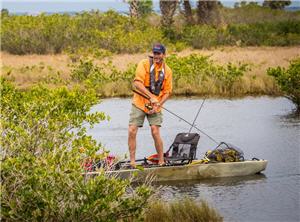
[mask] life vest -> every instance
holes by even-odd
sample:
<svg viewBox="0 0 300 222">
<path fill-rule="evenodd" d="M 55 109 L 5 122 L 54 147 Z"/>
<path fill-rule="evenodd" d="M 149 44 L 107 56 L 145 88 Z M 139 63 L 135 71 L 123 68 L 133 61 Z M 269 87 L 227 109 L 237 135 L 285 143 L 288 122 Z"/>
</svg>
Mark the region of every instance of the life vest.
<svg viewBox="0 0 300 222">
<path fill-rule="evenodd" d="M 149 57 L 150 67 L 149 74 L 150 72 L 150 81 L 149 88 L 150 92 L 158 96 L 159 95 L 162 88 L 163 83 L 165 76 L 165 63 L 163 63 L 163 66 L 161 71 L 159 72 L 158 79 L 159 80 L 155 81 L 155 65 L 153 61 L 153 57 Z"/>
</svg>

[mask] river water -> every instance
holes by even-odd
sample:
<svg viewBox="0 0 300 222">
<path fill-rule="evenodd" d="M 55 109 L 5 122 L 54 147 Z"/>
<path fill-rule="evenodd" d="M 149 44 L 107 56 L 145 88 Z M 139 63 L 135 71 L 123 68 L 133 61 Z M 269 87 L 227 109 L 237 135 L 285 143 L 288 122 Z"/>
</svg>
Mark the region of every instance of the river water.
<svg viewBox="0 0 300 222">
<path fill-rule="evenodd" d="M 159 184 L 161 197 L 166 200 L 178 199 L 188 197 L 198 200 L 206 200 L 209 204 L 217 209 L 224 218 L 224 221 L 300 221 L 300 118 L 289 115 L 294 107 L 292 103 L 284 98 L 260 97 L 256 98 L 249 97 L 241 99 L 232 100 L 218 99 L 210 99 L 205 102 L 195 125 L 217 141 L 223 141 L 231 143 L 243 150 L 247 160 L 255 157 L 269 160 L 266 171 L 262 174 L 247 177 L 214 179 L 195 181 L 182 181 Z M 90 135 L 100 142 L 115 155 L 122 157 L 128 152 L 127 143 L 127 131 L 129 114 L 131 106 L 131 99 L 108 99 L 93 108 L 93 111 L 103 111 L 110 116 L 112 120 L 102 122 L 89 131 Z M 171 145 L 177 133 L 188 132 L 190 127 L 184 122 L 164 111 L 164 122 L 161 129 L 161 133 L 165 146 L 164 151 Z M 203 99 L 179 99 L 169 100 L 164 106 L 192 123 Z M 143 128 L 139 129 L 137 141 L 137 158 L 142 158 L 151 154 L 155 153 L 155 149 L 148 124 L 146 119 Z M 201 158 L 208 149 L 212 149 L 216 146 L 214 142 L 200 133 L 201 137 L 198 146 L 197 157 Z"/>
</svg>

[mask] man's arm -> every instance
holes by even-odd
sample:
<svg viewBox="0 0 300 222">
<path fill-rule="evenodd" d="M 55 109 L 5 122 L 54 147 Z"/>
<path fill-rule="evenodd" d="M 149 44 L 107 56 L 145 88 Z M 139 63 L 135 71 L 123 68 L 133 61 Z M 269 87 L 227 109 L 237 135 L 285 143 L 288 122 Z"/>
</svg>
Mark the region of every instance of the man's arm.
<svg viewBox="0 0 300 222">
<path fill-rule="evenodd" d="M 154 104 L 159 102 L 157 101 L 159 100 L 157 100 L 155 95 L 154 95 L 145 87 L 143 83 L 137 80 L 136 79 L 133 83 L 133 86 L 139 90 L 137 91 L 139 91 L 143 94 L 144 94 L 150 98 L 150 102 Z"/>
<path fill-rule="evenodd" d="M 159 102 L 162 107 L 165 102 L 165 100 L 166 102 L 169 97 L 170 97 L 170 93 L 167 93 L 163 95 L 160 102 Z"/>
</svg>

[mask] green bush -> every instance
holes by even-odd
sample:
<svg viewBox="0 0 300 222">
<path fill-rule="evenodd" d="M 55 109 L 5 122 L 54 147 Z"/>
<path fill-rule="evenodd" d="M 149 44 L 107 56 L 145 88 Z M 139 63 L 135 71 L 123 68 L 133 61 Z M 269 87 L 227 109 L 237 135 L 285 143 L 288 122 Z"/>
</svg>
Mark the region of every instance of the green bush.
<svg viewBox="0 0 300 222">
<path fill-rule="evenodd" d="M 230 8 L 224 7 L 221 9 L 221 13 L 224 19 L 224 23 L 229 25 L 236 24 L 252 24 L 262 22 L 262 21 L 267 22 L 274 22 L 276 23 L 289 20 L 290 21 L 299 21 L 300 19 L 300 11 L 274 10 L 266 7 L 258 6 L 260 5 L 251 4 L 251 2 L 248 2 L 250 3 L 241 7 L 234 8 Z"/>
<path fill-rule="evenodd" d="M 300 58 L 291 61 L 289 67 L 286 69 L 281 67 L 273 68 L 269 68 L 267 71 L 268 75 L 273 76 L 278 85 L 282 91 L 286 96 L 289 100 L 290 99 L 296 106 L 298 114 L 300 111 Z"/>
<path fill-rule="evenodd" d="M 215 46 L 218 45 L 218 30 L 215 28 L 209 26 L 203 25 L 205 26 L 191 26 L 184 29 L 182 38 L 187 44 L 192 46 L 192 47 L 197 49 L 206 48 L 210 48 Z"/>
<path fill-rule="evenodd" d="M 79 13 L 75 15 L 59 14 L 31 16 L 23 15 L 13 15 L 5 14 L 1 15 L 2 20 L 1 25 L 1 50 L 9 52 L 13 54 L 43 54 L 60 53 L 65 51 L 77 54 L 81 51 L 91 51 L 96 50 L 90 54 L 99 54 L 99 50 L 105 54 L 110 53 L 135 53 L 148 51 L 154 42 L 163 42 L 170 48 L 181 50 L 187 47 L 200 48 L 208 48 L 223 45 L 234 45 L 239 42 L 246 46 L 259 45 L 277 46 L 298 45 L 300 41 L 300 14 L 295 12 L 288 12 L 276 10 L 272 10 L 257 6 L 251 6 L 232 9 L 222 9 L 222 13 L 224 17 L 225 26 L 221 28 L 207 25 L 200 25 L 186 26 L 182 14 L 175 18 L 181 22 L 164 30 L 158 25 L 152 25 L 154 24 L 150 17 L 143 17 L 137 20 L 113 11 L 108 11 L 104 13 L 97 11 Z"/>
<path fill-rule="evenodd" d="M 185 57 L 179 57 L 175 55 L 171 55 L 167 57 L 166 62 L 171 68 L 173 72 L 174 95 L 199 95 L 203 94 L 230 95 L 237 93 L 233 85 L 240 80 L 248 68 L 248 64 L 242 64 L 236 65 L 229 63 L 225 66 L 217 65 L 206 56 L 193 54 Z M 95 88 L 100 95 L 105 97 L 116 96 L 131 96 L 131 85 L 135 75 L 136 65 L 129 65 L 125 71 L 120 71 L 110 62 L 95 65 L 93 61 L 88 59 L 84 59 L 73 66 L 71 77 L 75 80 L 85 84 L 89 87 Z"/>
<path fill-rule="evenodd" d="M 129 181 L 108 177 L 101 170 L 99 176 L 88 178 L 83 175 L 84 169 L 82 165 L 86 158 L 92 158 L 96 155 L 96 151 L 104 152 L 104 148 L 93 140 L 90 136 L 86 135 L 86 125 L 92 126 L 96 123 L 107 118 L 104 113 L 100 112 L 93 113 L 89 112 L 91 107 L 99 102 L 94 91 L 90 89 L 73 89 L 59 88 L 51 90 L 39 85 L 27 91 L 18 90 L 6 80 L 1 79 L 1 124 L 2 128 L 1 147 L 1 218 L 6 221 L 107 221 L 126 220 L 134 218 L 139 218 L 150 194 L 149 188 L 142 186 L 131 188 Z"/>
<path fill-rule="evenodd" d="M 97 92 L 99 96 L 105 97 L 118 96 L 126 97 L 132 95 L 131 88 L 132 82 L 135 75 L 135 71 L 137 65 L 129 64 L 125 71 L 120 71 L 113 65 L 111 61 L 105 62 L 99 64 L 95 64 L 93 60 L 84 58 L 79 61 L 80 62 L 74 64 L 71 72 L 71 76 L 73 80 L 82 84 L 89 88 L 90 87 L 94 88 Z"/>
<path fill-rule="evenodd" d="M 285 21 L 283 22 L 268 22 L 249 24 L 237 24 L 229 25 L 228 30 L 232 43 L 239 41 L 241 41 L 242 45 L 247 46 L 257 46 L 261 45 L 270 46 L 281 46 L 296 45 L 300 43 L 300 35 L 299 31 L 300 27 L 300 21 Z"/>
<path fill-rule="evenodd" d="M 95 12 L 86 12 L 72 16 L 66 14 L 62 15 L 58 14 L 49 15 L 27 16 L 4 16 L 1 23 L 1 32 L 2 40 L 1 49 L 14 54 L 27 54 L 34 53 L 38 54 L 59 53 L 65 50 L 75 51 L 81 48 L 91 48 L 107 50 L 116 53 L 133 53 L 148 50 L 154 42 L 163 41 L 164 38 L 161 31 L 157 28 L 149 26 L 144 20 L 134 20 L 127 16 L 121 15 L 113 11 L 109 11 L 105 13 Z"/>
<path fill-rule="evenodd" d="M 70 16 L 66 15 L 60 15 L 56 14 L 49 16 L 43 14 L 35 17 L 33 16 L 9 16 L 4 18 L 1 23 L 1 38 L 2 42 L 1 46 L 2 50 L 10 52 L 14 54 L 26 54 L 35 53 L 39 54 L 56 53 L 60 53 L 68 44 L 74 40 L 71 35 L 72 26 L 73 26 Z"/>
<path fill-rule="evenodd" d="M 173 74 L 173 79 L 175 94 L 177 90 L 184 91 L 176 93 L 191 94 L 204 94 L 211 93 L 209 94 L 228 95 L 234 95 L 234 83 L 238 81 L 243 75 L 248 68 L 248 64 L 241 64 L 237 66 L 233 64 L 229 63 L 225 67 L 223 66 L 217 65 L 206 56 L 196 55 L 198 54 L 193 54 L 186 57 L 178 57 L 174 55 L 169 56 L 166 61 L 168 65 L 172 68 Z"/>
<path fill-rule="evenodd" d="M 205 222 L 209 221 L 214 222 L 220 222 L 224 220 L 214 209 L 209 207 L 205 201 L 197 202 L 187 198 L 183 200 L 179 200 L 171 202 L 164 202 L 160 200 L 153 201 L 146 212 L 145 217 L 145 222 L 156 222 L 160 221 L 169 222 L 179 222 L 183 221 L 190 222 Z"/>
<path fill-rule="evenodd" d="M 88 60 L 82 60 L 81 58 L 78 65 L 74 66 L 76 68 L 72 69 L 71 77 L 73 80 L 81 82 L 82 81 L 88 79 L 93 79 L 93 82 L 97 82 L 99 83 L 106 82 L 107 79 L 106 76 L 104 69 L 104 67 L 94 65 L 92 60 L 86 59 Z"/>
</svg>

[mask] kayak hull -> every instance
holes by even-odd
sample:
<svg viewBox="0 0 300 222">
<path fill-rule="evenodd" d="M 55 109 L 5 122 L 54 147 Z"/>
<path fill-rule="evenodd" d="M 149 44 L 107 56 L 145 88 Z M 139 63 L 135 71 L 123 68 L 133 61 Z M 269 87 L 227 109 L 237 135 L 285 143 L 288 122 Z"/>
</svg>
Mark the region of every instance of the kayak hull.
<svg viewBox="0 0 300 222">
<path fill-rule="evenodd" d="M 238 177 L 252 175 L 259 173 L 265 170 L 268 162 L 267 160 L 248 160 L 240 162 L 226 162 L 216 163 L 198 164 L 194 164 L 174 166 L 168 166 L 154 167 L 141 169 L 123 169 L 115 171 L 107 171 L 107 174 L 116 176 L 123 179 L 127 179 L 132 178 L 136 181 L 144 181 L 148 178 L 151 178 L 151 180 L 159 182 L 162 181 L 195 180 L 205 179 L 209 178 L 232 177 Z M 97 174 L 97 172 L 92 172 L 88 174 Z"/>
</svg>

